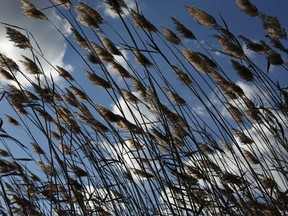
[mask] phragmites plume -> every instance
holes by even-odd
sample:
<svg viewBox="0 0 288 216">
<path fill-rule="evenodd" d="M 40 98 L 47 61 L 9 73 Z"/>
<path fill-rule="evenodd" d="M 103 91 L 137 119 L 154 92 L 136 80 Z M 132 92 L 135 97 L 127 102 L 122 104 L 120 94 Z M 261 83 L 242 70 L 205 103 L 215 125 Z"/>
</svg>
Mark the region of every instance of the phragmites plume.
<svg viewBox="0 0 288 216">
<path fill-rule="evenodd" d="M 173 70 L 177 76 L 179 80 L 183 82 L 186 85 L 190 87 L 192 87 L 193 82 L 192 81 L 188 74 L 184 72 L 176 66 L 174 65 L 172 65 L 173 69 Z"/>
<path fill-rule="evenodd" d="M 82 100 L 88 100 L 89 98 L 89 97 L 85 92 L 74 86 L 71 86 L 72 92 L 73 90 L 74 95 Z"/>
<path fill-rule="evenodd" d="M 262 24 L 263 22 L 263 28 L 268 34 L 271 38 L 278 39 L 282 39 L 287 37 L 286 31 L 285 30 L 281 25 L 277 17 L 272 16 L 264 14 L 261 14 Z"/>
<path fill-rule="evenodd" d="M 248 49 L 258 53 L 261 54 L 265 53 L 266 49 L 262 44 L 255 42 L 250 39 L 246 37 L 241 35 L 241 36 L 238 37 L 240 38 L 244 41 L 247 48 Z"/>
<path fill-rule="evenodd" d="M 19 126 L 20 125 L 18 121 L 14 118 L 7 114 L 6 115 L 7 121 L 11 124 L 15 126 Z"/>
<path fill-rule="evenodd" d="M 105 47 L 111 54 L 116 55 L 121 55 L 121 53 L 118 48 L 114 45 L 114 43 L 110 41 L 111 40 L 106 37 L 102 35 L 101 34 L 100 38 Z"/>
<path fill-rule="evenodd" d="M 36 143 L 31 143 L 33 149 L 35 153 L 42 155 L 45 155 L 45 153 L 41 147 Z"/>
<path fill-rule="evenodd" d="M 27 0 L 21 0 L 23 10 L 23 14 L 28 17 L 31 17 L 32 18 L 44 20 L 47 19 L 47 18 L 44 13 L 43 13 L 38 9 L 31 3 Z"/>
<path fill-rule="evenodd" d="M 138 50 L 133 50 L 133 52 L 135 56 L 135 61 L 139 64 L 145 67 L 153 67 L 153 63 L 145 56 Z"/>
<path fill-rule="evenodd" d="M 130 93 L 132 92 L 125 90 L 127 89 L 121 89 L 121 93 L 122 92 L 125 99 L 126 100 L 129 102 L 133 103 L 135 104 L 139 102 L 138 96 L 137 98 L 133 93 Z"/>
<path fill-rule="evenodd" d="M 80 2 L 80 5 L 76 7 L 75 6 L 76 11 L 78 14 L 78 19 L 82 24 L 87 26 L 88 27 L 92 27 L 96 29 L 98 29 L 100 24 L 106 23 L 104 19 L 97 11 L 86 4 L 82 2 Z"/>
<path fill-rule="evenodd" d="M 0 53 L 0 67 L 1 67 L 8 70 L 9 71 L 19 71 L 19 67 L 16 62 L 12 59 L 8 57 L 7 56 Z"/>
<path fill-rule="evenodd" d="M 25 60 L 21 60 L 21 63 L 24 65 L 25 69 L 25 70 L 27 73 L 35 75 L 42 74 L 41 70 L 40 69 L 36 63 L 29 58 L 23 55 L 22 54 L 22 58 Z"/>
<path fill-rule="evenodd" d="M 275 65 L 279 65 L 283 64 L 284 61 L 283 60 L 280 54 L 273 50 L 269 50 L 271 51 L 268 51 L 267 60 L 270 64 Z"/>
<path fill-rule="evenodd" d="M 241 143 L 246 144 L 250 144 L 254 143 L 254 141 L 244 133 L 241 131 L 234 129 L 233 134 L 236 138 L 238 138 Z"/>
<path fill-rule="evenodd" d="M 182 50 L 185 57 L 198 71 L 205 73 L 210 73 L 215 70 L 217 66 L 213 61 L 203 54 L 196 52 L 195 52 L 190 49 L 184 49 Z"/>
<path fill-rule="evenodd" d="M 24 35 L 20 32 L 15 29 L 8 27 L 6 27 L 6 30 L 7 36 L 10 40 L 11 41 L 15 44 L 15 46 L 20 48 L 23 49 L 29 48 L 31 47 L 29 39 Z"/>
<path fill-rule="evenodd" d="M 248 15 L 254 17 L 260 16 L 259 15 L 259 13 L 257 7 L 254 5 L 248 0 L 236 0 L 237 5 Z"/>
<path fill-rule="evenodd" d="M 44 120 L 48 122 L 53 122 L 54 120 L 52 116 L 45 110 L 38 110 L 40 116 L 43 117 Z"/>
<path fill-rule="evenodd" d="M 6 79 L 9 80 L 14 80 L 14 76 L 9 72 L 1 67 L 0 68 L 0 75 Z"/>
<path fill-rule="evenodd" d="M 214 153 L 213 149 L 206 144 L 202 143 L 197 143 L 198 148 L 205 154 L 210 154 Z"/>
<path fill-rule="evenodd" d="M 93 50 L 91 51 L 95 51 L 97 55 L 98 58 L 102 61 L 108 62 L 108 63 L 113 61 L 114 59 L 113 55 L 108 52 L 108 51 L 97 44 L 93 42 L 92 43 Z"/>
<path fill-rule="evenodd" d="M 98 111 L 106 121 L 111 122 L 120 122 L 123 118 L 123 117 L 117 114 L 116 114 L 108 109 L 98 104 L 95 105 Z"/>
<path fill-rule="evenodd" d="M 132 16 L 134 23 L 134 25 L 138 28 L 139 28 L 147 32 L 156 32 L 157 30 L 157 28 L 150 22 L 141 14 L 140 14 L 134 10 L 132 9 L 131 8 L 130 12 Z"/>
<path fill-rule="evenodd" d="M 73 34 L 74 38 L 78 45 L 87 50 L 90 50 L 89 44 L 81 35 L 76 29 L 71 28 L 71 30 Z"/>
<path fill-rule="evenodd" d="M 139 176 L 140 177 L 149 178 L 153 178 L 154 176 L 154 175 L 143 170 L 137 168 L 133 168 L 132 170 L 134 174 Z"/>
<path fill-rule="evenodd" d="M 235 121 L 239 123 L 243 123 L 243 115 L 238 108 L 232 105 L 233 104 L 226 103 L 225 105 L 227 109 L 231 115 L 235 120 Z"/>
<path fill-rule="evenodd" d="M 175 25 L 176 30 L 185 38 L 192 39 L 192 40 L 196 39 L 195 35 L 181 23 L 174 17 L 171 17 L 171 18 L 173 21 Z"/>
<path fill-rule="evenodd" d="M 89 79 L 90 81 L 96 85 L 105 89 L 112 88 L 112 85 L 107 81 L 102 78 L 94 73 L 92 73 L 88 71 L 86 71 L 86 75 Z"/>
<path fill-rule="evenodd" d="M 123 8 L 127 8 L 127 5 L 126 5 L 124 0 L 104 0 L 104 2 L 108 7 L 111 11 L 117 14 L 122 14 L 124 13 Z"/>
<path fill-rule="evenodd" d="M 121 77 L 126 78 L 131 78 L 132 76 L 123 66 L 114 60 L 115 61 L 113 61 L 109 63 L 111 67 L 115 70 L 117 70 Z"/>
<path fill-rule="evenodd" d="M 173 32 L 169 29 L 165 27 L 162 27 L 165 38 L 172 43 L 175 43 L 173 44 L 177 45 L 181 44 L 181 39 Z"/>
<path fill-rule="evenodd" d="M 119 55 L 120 57 L 121 53 L 119 49 L 118 49 L 112 41 L 103 35 L 101 35 L 100 38 L 105 47 L 110 53 L 114 55 Z"/>
<path fill-rule="evenodd" d="M 251 153 L 251 152 L 247 150 L 242 148 L 242 151 L 245 156 L 247 160 L 253 164 L 259 164 L 260 162 L 256 157 L 256 156 Z"/>
<path fill-rule="evenodd" d="M 253 74 L 251 70 L 245 66 L 239 63 L 239 62 L 232 59 L 231 58 L 231 62 L 233 67 L 239 76 L 244 80 L 248 82 L 250 82 L 254 80 L 254 78 Z"/>
<path fill-rule="evenodd" d="M 185 6 L 188 10 L 191 16 L 199 23 L 205 26 L 210 27 L 216 27 L 217 25 L 217 23 L 213 16 L 212 16 L 204 11 L 196 7 L 189 6 Z"/>
<path fill-rule="evenodd" d="M 214 35 L 214 36 L 219 42 L 223 48 L 226 53 L 226 54 L 231 55 L 237 58 L 243 58 L 244 56 L 244 52 L 241 46 L 232 41 L 229 37 L 223 34 L 219 34 L 221 35 Z"/>
<path fill-rule="evenodd" d="M 57 66 L 56 65 L 57 71 L 60 75 L 61 76 L 66 79 L 71 81 L 75 79 L 70 75 L 70 73 L 68 71 L 63 68 L 59 66 Z"/>
<path fill-rule="evenodd" d="M 178 94 L 177 93 L 172 91 L 168 89 L 166 89 L 166 90 L 171 101 L 176 104 L 181 106 L 186 105 L 186 101 Z"/>
<path fill-rule="evenodd" d="M 70 10 L 72 6 L 72 2 L 71 4 L 70 0 L 54 0 L 55 3 L 59 4 L 59 5 L 64 7 L 69 10 Z"/>
</svg>

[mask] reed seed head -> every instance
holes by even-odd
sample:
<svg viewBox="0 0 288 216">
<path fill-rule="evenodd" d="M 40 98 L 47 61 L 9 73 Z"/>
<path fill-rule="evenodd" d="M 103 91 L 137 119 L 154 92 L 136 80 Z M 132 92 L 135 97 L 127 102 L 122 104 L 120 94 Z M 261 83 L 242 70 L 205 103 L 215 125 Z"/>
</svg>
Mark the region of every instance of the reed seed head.
<svg viewBox="0 0 288 216">
<path fill-rule="evenodd" d="M 213 16 L 212 16 L 204 11 L 196 7 L 186 6 L 191 16 L 199 23 L 205 26 L 210 27 L 216 27 L 217 25 L 217 23 Z"/>
<path fill-rule="evenodd" d="M 165 27 L 162 27 L 163 32 L 166 39 L 172 43 L 176 45 L 182 44 L 181 43 L 181 39 L 173 32 L 169 29 Z"/>
<path fill-rule="evenodd" d="M 251 3 L 249 0 L 236 0 L 237 5 L 247 14 L 250 16 L 254 17 L 258 17 L 259 15 L 259 14 L 258 10 L 256 6 L 252 4 Z"/>
<path fill-rule="evenodd" d="M 47 18 L 44 13 L 43 13 L 38 9 L 31 3 L 27 0 L 21 0 L 23 10 L 23 14 L 28 17 L 36 19 L 44 20 L 48 19 Z"/>
</svg>

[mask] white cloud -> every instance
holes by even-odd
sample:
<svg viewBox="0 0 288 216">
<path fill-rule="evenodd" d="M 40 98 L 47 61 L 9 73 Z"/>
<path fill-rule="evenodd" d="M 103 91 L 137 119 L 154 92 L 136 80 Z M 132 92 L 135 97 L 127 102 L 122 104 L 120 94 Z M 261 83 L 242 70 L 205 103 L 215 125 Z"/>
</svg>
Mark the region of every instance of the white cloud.
<svg viewBox="0 0 288 216">
<path fill-rule="evenodd" d="M 0 6 L 0 19 L 2 22 L 28 29 L 26 30 L 31 33 L 40 47 L 44 55 L 44 58 L 54 66 L 58 65 L 67 69 L 68 70 L 72 70 L 72 66 L 64 63 L 63 60 L 67 47 L 65 40 L 52 25 L 51 23 L 45 20 L 36 20 L 29 18 L 23 16 L 20 1 L 16 0 L 11 0 Z M 24 71 L 24 67 L 18 62 L 23 58 L 20 56 L 24 55 L 32 59 L 32 53 L 28 50 L 22 50 L 13 46 L 13 44 L 6 36 L 5 25 L 0 25 L 0 52 L 13 60 L 19 64 L 20 69 Z M 57 15 L 54 9 L 48 9 L 44 11 L 46 15 L 65 36 L 70 35 L 70 26 L 68 22 Z M 49 78 L 51 73 L 55 81 L 57 80 L 58 74 L 47 62 L 38 55 L 40 61 L 45 72 Z M 16 75 L 22 85 L 29 85 L 29 82 L 25 78 L 20 75 Z M 48 6 L 46 1 L 37 2 L 36 7 L 40 8 L 44 8 Z M 29 35 L 32 45 L 40 52 L 36 45 L 33 38 Z M 22 31 L 23 34 L 26 35 L 26 31 Z M 4 82 L 1 79 L 0 82 Z"/>
</svg>

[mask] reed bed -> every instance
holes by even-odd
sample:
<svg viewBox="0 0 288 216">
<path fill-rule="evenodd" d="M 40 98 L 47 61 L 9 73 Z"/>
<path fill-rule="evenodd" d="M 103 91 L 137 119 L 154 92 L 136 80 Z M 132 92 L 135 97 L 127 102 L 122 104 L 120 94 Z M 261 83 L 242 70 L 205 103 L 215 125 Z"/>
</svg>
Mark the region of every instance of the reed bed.
<svg viewBox="0 0 288 216">
<path fill-rule="evenodd" d="M 39 63 L 46 60 L 37 46 L 32 45 L 30 34 L 21 28 L 6 24 L 7 36 L 19 49 L 30 50 L 32 58 L 24 56 L 20 63 L 0 53 L 0 75 L 8 80 L 1 93 L 1 103 L 7 103 L 12 111 L 8 113 L 2 112 L 0 138 L 1 142 L 0 155 L 0 213 L 4 215 L 180 215 L 286 215 L 288 202 L 288 168 L 287 139 L 288 97 L 287 87 L 272 78 L 269 72 L 270 64 L 288 73 L 284 55 L 287 50 L 287 35 L 277 18 L 263 13 L 247 0 L 236 2 L 240 9 L 253 19 L 258 19 L 267 35 L 257 41 L 231 33 L 223 17 L 210 15 L 202 9 L 190 5 L 183 8 L 183 13 L 191 14 L 191 22 L 209 29 L 213 46 L 201 42 L 205 36 L 198 35 L 172 16 L 170 22 L 175 28 L 159 27 L 150 22 L 138 8 L 129 8 L 123 0 L 104 0 L 104 4 L 118 16 L 118 27 L 113 26 L 92 6 L 82 2 L 76 4 L 66 0 L 49 1 L 52 6 L 42 11 L 27 0 L 21 0 L 24 14 L 41 22 L 51 22 L 45 14 L 45 10 L 57 10 L 71 25 L 73 38 L 63 35 L 83 67 L 83 71 L 71 72 L 57 65 L 50 65 L 62 79 L 56 81 Z M 268 64 L 267 69 L 253 62 L 243 49 L 243 43 L 252 52 Z M 253 98 L 246 92 L 245 85 L 257 90 Z M 25 86 L 16 78 L 20 73 L 30 84 Z M 190 47 L 189 40 L 198 45 L 198 49 Z M 226 57 L 220 61 L 216 60 L 219 53 Z M 21 131 L 21 135 L 15 134 L 11 128 Z M 106 99 L 105 104 L 99 104 L 101 97 Z M 195 104 L 202 109 L 197 110 Z"/>
</svg>

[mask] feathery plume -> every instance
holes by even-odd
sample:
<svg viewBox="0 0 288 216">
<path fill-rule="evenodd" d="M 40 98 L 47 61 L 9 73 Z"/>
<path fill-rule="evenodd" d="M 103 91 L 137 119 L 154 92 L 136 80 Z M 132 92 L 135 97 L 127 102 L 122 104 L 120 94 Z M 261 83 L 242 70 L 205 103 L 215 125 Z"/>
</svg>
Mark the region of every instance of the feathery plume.
<svg viewBox="0 0 288 216">
<path fill-rule="evenodd" d="M 247 48 L 247 49 L 251 50 L 260 54 L 264 54 L 266 50 L 264 46 L 261 44 L 253 41 L 242 35 L 238 37 L 240 38 L 244 41 Z"/>
<path fill-rule="evenodd" d="M 64 7 L 68 10 L 70 10 L 72 6 L 72 2 L 71 4 L 70 0 L 54 0 L 54 2 Z"/>
<path fill-rule="evenodd" d="M 45 153 L 41 147 L 40 147 L 38 143 L 33 143 L 31 144 L 34 151 L 36 153 L 40 155 L 45 155 Z"/>
<path fill-rule="evenodd" d="M 82 2 L 80 2 L 79 6 L 75 7 L 76 12 L 78 13 L 78 17 L 77 17 L 79 22 L 88 27 L 92 27 L 96 29 L 98 29 L 100 24 L 106 23 L 104 19 L 97 11 L 86 4 Z"/>
<path fill-rule="evenodd" d="M 10 41 L 14 42 L 15 46 L 20 48 L 23 49 L 29 48 L 31 47 L 29 39 L 24 35 L 20 32 L 12 28 L 8 27 L 6 27 L 6 29 L 7 37 L 8 37 Z"/>
<path fill-rule="evenodd" d="M 211 154 L 215 152 L 206 144 L 202 143 L 197 143 L 198 148 L 205 154 Z"/>
<path fill-rule="evenodd" d="M 121 56 L 121 52 L 119 50 L 114 44 L 111 40 L 106 37 L 102 35 L 101 34 L 100 39 L 104 45 L 107 50 L 112 54 L 114 55 L 118 55 Z"/>
<path fill-rule="evenodd" d="M 245 156 L 249 162 L 251 162 L 253 164 L 260 164 L 260 162 L 251 152 L 247 150 L 242 148 L 242 151 Z"/>
<path fill-rule="evenodd" d="M 282 27 L 277 17 L 271 16 L 265 14 L 261 14 L 261 18 L 263 25 L 263 29 L 268 33 L 271 38 L 278 39 L 286 38 L 287 36 L 285 29 Z"/>
<path fill-rule="evenodd" d="M 132 16 L 134 22 L 133 22 L 136 27 L 145 31 L 146 32 L 156 32 L 157 30 L 157 28 L 150 22 L 141 14 L 140 14 L 134 10 L 132 9 L 131 8 L 130 12 Z"/>
<path fill-rule="evenodd" d="M 212 16 L 204 11 L 196 7 L 186 6 L 185 6 L 188 10 L 191 16 L 199 23 L 205 26 L 210 27 L 216 27 L 217 25 L 217 23 L 213 16 Z"/>
<path fill-rule="evenodd" d="M 25 69 L 25 71 L 31 74 L 35 75 L 42 74 L 42 73 L 40 69 L 34 61 L 33 61 L 29 58 L 23 55 L 22 56 L 22 57 L 24 60 L 19 61 L 24 65 Z"/>
<path fill-rule="evenodd" d="M 0 150 L 0 155 L 4 157 L 11 157 L 11 154 L 5 150 L 1 149 Z"/>
<path fill-rule="evenodd" d="M 169 97 L 172 102 L 181 106 L 186 105 L 186 101 L 178 94 L 175 92 L 170 91 L 172 90 L 166 89 L 167 92 Z"/>
<path fill-rule="evenodd" d="M 20 125 L 18 121 L 14 118 L 7 114 L 5 114 L 6 116 L 7 121 L 11 124 L 15 126 L 19 126 Z"/>
<path fill-rule="evenodd" d="M 233 134 L 234 136 L 240 140 L 240 142 L 242 142 L 244 144 L 252 144 L 254 141 L 249 137 L 241 131 L 234 129 Z"/>
<path fill-rule="evenodd" d="M 48 18 L 38 9 L 31 3 L 27 0 L 21 0 L 23 10 L 23 14 L 28 17 L 38 19 L 44 20 Z"/>
<path fill-rule="evenodd" d="M 233 67 L 239 76 L 244 80 L 248 82 L 250 82 L 254 80 L 254 78 L 253 74 L 251 70 L 245 66 L 239 63 L 239 62 L 232 59 L 231 58 L 231 62 Z"/>
<path fill-rule="evenodd" d="M 73 32 L 74 39 L 80 47 L 84 48 L 85 49 L 90 51 L 90 47 L 88 43 L 81 35 L 76 29 L 71 28 L 72 34 Z"/>
<path fill-rule="evenodd" d="M 0 75 L 6 79 L 9 80 L 14 80 L 14 76 L 9 72 L 1 67 L 0 68 Z"/>
<path fill-rule="evenodd" d="M 188 39 L 195 40 L 196 38 L 194 34 L 181 23 L 174 17 L 172 17 L 172 19 L 176 27 L 175 27 L 178 32 L 184 37 Z"/>
<path fill-rule="evenodd" d="M 86 75 L 89 79 L 90 81 L 96 85 L 105 89 L 112 88 L 112 85 L 107 81 L 100 77 L 94 73 L 92 73 L 88 71 L 86 71 Z"/>
<path fill-rule="evenodd" d="M 226 53 L 233 56 L 237 58 L 243 58 L 244 56 L 244 52 L 242 48 L 242 47 L 237 44 L 233 42 L 226 36 L 222 34 L 218 35 L 214 35 L 214 36 L 219 42 L 223 48 Z"/>
<path fill-rule="evenodd" d="M 166 39 L 172 43 L 176 45 L 182 44 L 181 43 L 181 39 L 173 32 L 169 29 L 165 27 L 162 27 L 163 32 Z"/>
<path fill-rule="evenodd" d="M 126 8 L 128 6 L 126 5 L 124 0 L 104 0 L 104 2 L 110 10 L 117 14 L 123 14 L 124 12 L 122 8 Z"/>
<path fill-rule="evenodd" d="M 154 176 L 154 175 L 143 170 L 137 168 L 133 168 L 132 170 L 134 174 L 135 174 L 141 177 L 149 178 L 153 178 Z"/>
<path fill-rule="evenodd" d="M 132 78 L 132 75 L 120 64 L 114 60 L 115 61 L 113 61 L 109 63 L 112 68 L 116 70 L 117 70 L 121 77 L 126 78 Z"/>
<path fill-rule="evenodd" d="M 192 81 L 188 74 L 184 72 L 176 66 L 174 65 L 172 65 L 173 70 L 176 74 L 179 80 L 186 85 L 190 87 L 192 87 L 193 82 Z"/>
<path fill-rule="evenodd" d="M 150 61 L 150 60 L 139 51 L 137 50 L 133 50 L 133 52 L 135 56 L 135 61 L 139 64 L 145 67 L 153 67 L 153 63 L 151 62 Z"/>
<path fill-rule="evenodd" d="M 108 51 L 97 44 L 93 42 L 92 41 L 93 52 L 94 50 L 101 61 L 104 61 L 109 63 L 114 61 L 114 59 L 113 55 L 108 52 Z"/>
<path fill-rule="evenodd" d="M 225 105 L 227 109 L 231 115 L 235 120 L 235 121 L 239 123 L 243 123 L 243 115 L 238 108 L 228 103 L 225 104 Z"/>
<path fill-rule="evenodd" d="M 251 3 L 249 0 L 236 0 L 237 5 L 247 14 L 250 16 L 255 17 L 259 16 L 258 10 L 256 6 L 252 4 Z"/>
<path fill-rule="evenodd" d="M 275 65 L 280 65 L 284 63 L 284 62 L 280 54 L 275 51 L 271 50 L 268 52 L 267 59 L 267 60 L 270 64 Z"/>
<path fill-rule="evenodd" d="M 123 118 L 123 117 L 119 115 L 114 113 L 108 109 L 98 104 L 95 105 L 98 111 L 106 121 L 111 122 L 118 122 L 122 120 Z"/>
<path fill-rule="evenodd" d="M 74 95 L 82 100 L 88 100 L 89 98 L 89 97 L 85 92 L 74 86 L 69 87 L 71 88 L 74 94 Z"/>
<path fill-rule="evenodd" d="M 74 80 L 73 78 L 68 71 L 63 68 L 59 66 L 56 66 L 57 70 L 57 71 L 60 75 L 61 76 L 66 79 L 71 81 Z"/>
<path fill-rule="evenodd" d="M 190 49 L 183 49 L 182 51 L 186 59 L 199 71 L 205 73 L 210 73 L 215 70 L 217 66 L 216 65 L 213 61 L 203 54 L 196 52 L 195 52 Z"/>
<path fill-rule="evenodd" d="M 15 61 L 13 59 L 9 58 L 6 56 L 0 53 L 0 67 L 1 67 L 9 71 L 19 71 L 19 67 Z"/>
<path fill-rule="evenodd" d="M 86 58 L 90 63 L 95 64 L 100 64 L 101 62 L 101 60 L 93 53 L 89 51 L 89 52 L 90 53 L 86 54 Z"/>
<path fill-rule="evenodd" d="M 74 165 L 70 167 L 72 168 L 71 169 L 73 172 L 77 177 L 81 177 L 88 176 L 88 174 L 85 170 L 78 166 Z"/>
<path fill-rule="evenodd" d="M 126 90 L 127 89 L 121 89 L 121 93 L 122 92 L 125 99 L 126 100 L 129 102 L 134 103 L 132 104 L 137 104 L 139 101 L 138 97 L 137 97 L 132 93 L 131 92 Z"/>
</svg>

